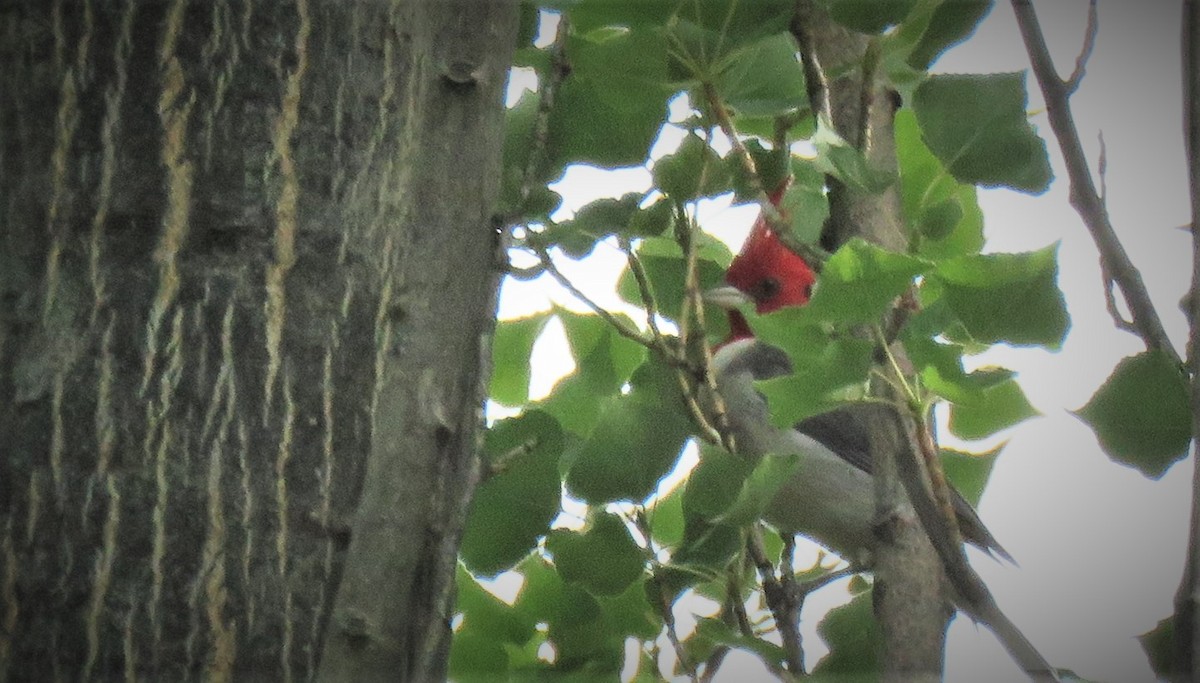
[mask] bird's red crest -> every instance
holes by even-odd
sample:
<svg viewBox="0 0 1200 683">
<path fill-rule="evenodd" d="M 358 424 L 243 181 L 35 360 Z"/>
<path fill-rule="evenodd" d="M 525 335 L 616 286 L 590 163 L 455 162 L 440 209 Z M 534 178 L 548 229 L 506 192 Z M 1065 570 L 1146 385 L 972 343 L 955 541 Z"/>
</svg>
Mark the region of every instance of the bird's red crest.
<svg viewBox="0 0 1200 683">
<path fill-rule="evenodd" d="M 768 225 L 765 216 L 760 215 L 738 255 L 733 260 L 726 274 L 725 280 L 752 298 L 756 303 L 756 310 L 760 313 L 765 313 L 789 306 L 800 306 L 807 303 L 811 295 L 811 289 L 816 280 L 816 274 L 805 260 L 785 246 L 778 236 Z M 782 188 L 771 196 L 771 202 L 777 206 L 782 196 Z"/>
<path fill-rule="evenodd" d="M 733 260 L 725 276 L 726 283 L 735 287 L 754 300 L 758 314 L 767 313 L 790 306 L 802 306 L 809 301 L 816 274 L 805 260 L 785 246 L 768 224 L 765 216 L 760 215 L 739 253 Z M 731 333 L 729 341 L 754 336 L 745 319 L 737 310 L 729 311 Z M 778 207 L 786 188 L 786 183 L 768 197 L 772 204 Z"/>
</svg>

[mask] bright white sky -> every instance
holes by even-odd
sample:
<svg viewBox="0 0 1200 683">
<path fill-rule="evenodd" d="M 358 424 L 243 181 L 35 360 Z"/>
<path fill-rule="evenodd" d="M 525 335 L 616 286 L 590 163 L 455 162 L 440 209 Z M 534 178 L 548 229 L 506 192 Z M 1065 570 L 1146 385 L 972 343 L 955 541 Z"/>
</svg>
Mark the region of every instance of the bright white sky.
<svg viewBox="0 0 1200 683">
<path fill-rule="evenodd" d="M 1027 251 L 1060 241 L 1060 281 L 1073 323 L 1062 352 L 1000 347 L 979 358 L 979 365 L 1000 364 L 1016 370 L 1028 398 L 1044 414 L 981 444 L 959 444 L 980 451 L 1007 440 L 980 507 L 982 518 L 1021 565 L 1011 568 L 974 553 L 971 558 L 1002 607 L 1056 666 L 1069 668 L 1087 679 L 1128 682 L 1154 680 L 1136 638 L 1172 612 L 1172 600 L 1183 567 L 1192 465 L 1184 460 L 1157 482 L 1107 460 L 1089 429 L 1067 411 L 1083 406 L 1121 358 L 1143 350 L 1138 339 L 1115 329 L 1105 310 L 1096 251 L 1082 223 L 1069 205 L 1066 177 L 1032 74 L 1028 75 L 1033 123 L 1049 143 L 1056 179 L 1050 190 L 1038 198 L 1001 189 L 981 192 L 989 251 Z M 1113 222 L 1145 280 L 1173 339 L 1182 350 L 1187 328 L 1177 303 L 1189 285 L 1191 243 L 1180 227 L 1189 221 L 1182 136 L 1179 53 L 1180 2 L 1108 0 L 1100 2 L 1100 33 L 1084 84 L 1073 99 L 1075 118 L 1090 159 L 1098 160 L 1100 131 L 1107 146 L 1108 203 Z M 999 2 L 974 37 L 947 53 L 934 67 L 941 72 L 983 73 L 1027 70 L 1028 63 L 1009 3 Z M 946 679 L 977 682 L 1020 680 L 1020 674 L 991 634 L 959 617 L 951 627 Z M 560 219 L 598 197 L 647 190 L 651 181 L 645 168 L 610 173 L 577 166 L 554 188 L 565 197 Z M 1082 40 L 1087 0 L 1057 0 L 1036 4 L 1061 72 L 1069 73 Z M 558 264 L 574 283 L 607 308 L 623 308 L 612 291 L 624 262 L 616 247 L 600 245 L 594 256 L 578 264 L 560 258 Z M 546 309 L 552 300 L 575 310 L 587 310 L 545 277 L 531 282 L 506 281 L 501 299 L 501 317 L 511 318 Z M 544 395 L 571 366 L 559 330 L 551 327 L 535 347 L 533 397 Z M 704 202 L 698 214 L 703 227 L 738 248 L 755 216 L 753 208 L 730 208 L 727 202 Z M 811 597 L 804 616 L 806 645 L 814 648 L 817 614 L 847 598 L 842 583 Z M 752 658 L 729 658 L 720 677 L 728 680 L 761 670 Z M 665 135 L 658 148 L 668 152 L 679 139 Z M 810 650 L 810 664 L 824 650 Z"/>
</svg>

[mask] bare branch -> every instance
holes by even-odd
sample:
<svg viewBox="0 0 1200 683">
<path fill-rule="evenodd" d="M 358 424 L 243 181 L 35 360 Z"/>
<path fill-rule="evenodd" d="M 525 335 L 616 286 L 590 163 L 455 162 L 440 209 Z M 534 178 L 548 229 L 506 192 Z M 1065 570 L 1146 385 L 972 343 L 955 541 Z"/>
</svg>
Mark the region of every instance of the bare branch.
<svg viewBox="0 0 1200 683">
<path fill-rule="evenodd" d="M 1119 309 L 1115 294 L 1116 282 L 1110 273 L 1106 262 L 1101 259 L 1101 276 L 1105 298 L 1106 308 L 1115 326 L 1119 329 L 1137 335 L 1137 330 L 1132 323 L 1125 318 Z"/>
<path fill-rule="evenodd" d="M 755 524 L 749 531 L 746 547 L 758 571 L 763 590 L 763 595 L 775 621 L 781 640 L 789 670 L 793 675 L 802 675 L 804 671 L 804 658 L 799 630 L 799 612 L 796 600 L 797 591 L 794 574 L 790 573 L 777 577 L 774 568 L 766 555 L 761 525 Z"/>
<path fill-rule="evenodd" d="M 1056 670 L 999 607 L 986 585 L 967 561 L 960 532 L 950 501 L 949 491 L 926 424 L 919 419 L 916 426 L 921 433 L 916 440 L 921 450 L 921 461 L 912 449 L 900 448 L 898 470 L 919 517 L 942 562 L 947 577 L 954 591 L 956 606 L 991 629 L 1016 662 L 1031 679 L 1037 681 L 1060 681 Z"/>
<path fill-rule="evenodd" d="M 1183 4 L 1182 31 L 1183 113 L 1191 211 L 1191 228 L 1193 249 L 1193 272 L 1191 289 L 1185 297 L 1190 328 L 1187 365 L 1191 378 L 1192 434 L 1200 434 L 1200 45 L 1200 4 L 1194 0 L 1185 0 Z M 1175 635 L 1172 680 L 1183 682 L 1200 679 L 1200 550 L 1200 444 L 1193 441 L 1194 468 L 1188 546 L 1183 575 L 1175 597 L 1174 631 Z"/>
<path fill-rule="evenodd" d="M 570 72 L 570 66 L 566 57 L 565 46 L 569 31 L 569 21 L 565 13 L 559 15 L 557 30 L 554 42 L 549 48 L 550 60 L 550 69 L 539 84 L 539 97 L 538 108 L 535 116 L 531 144 L 531 150 L 523 173 L 520 191 L 520 199 L 522 206 L 528 200 L 535 180 L 538 176 L 539 168 L 543 162 L 549 134 L 549 117 L 554 105 L 558 89 L 562 82 Z"/>
<path fill-rule="evenodd" d="M 808 97 L 815 116 L 832 123 L 833 119 L 829 84 L 817 55 L 807 18 L 807 13 L 799 10 L 794 14 L 791 31 L 798 44 Z"/>
<path fill-rule="evenodd" d="M 652 350 L 658 350 L 655 340 L 648 338 L 612 314 L 589 297 L 571 282 L 557 267 L 544 247 L 534 245 L 533 250 L 539 258 L 545 272 L 551 275 L 560 285 L 566 289 L 576 298 L 611 325 L 619 334 Z"/>
<path fill-rule="evenodd" d="M 1086 71 L 1086 66 L 1093 51 L 1098 30 L 1098 16 L 1096 0 L 1090 0 L 1084 42 L 1079 55 L 1078 54 L 1073 72 L 1065 82 L 1065 86 L 1068 94 L 1073 94 L 1078 88 L 1081 83 Z"/>
<path fill-rule="evenodd" d="M 657 591 L 659 612 L 666 628 L 666 633 L 680 666 L 687 674 L 692 683 L 699 683 L 700 679 L 695 665 L 691 660 L 679 638 L 671 605 L 660 585 Z"/>
<path fill-rule="evenodd" d="M 803 258 L 815 271 L 820 272 L 829 255 L 818 247 L 801 242 L 792 235 L 791 226 L 768 196 L 768 188 L 763 187 L 756 165 L 749 151 L 737 135 L 728 111 L 715 89 L 711 85 L 706 83 L 703 88 L 708 105 L 718 124 L 732 146 L 732 153 L 736 155 L 757 198 L 762 217 L 780 239 L 789 249 Z M 778 136 L 785 137 L 785 132 L 776 131 Z"/>
<path fill-rule="evenodd" d="M 1098 143 L 1100 148 L 1098 160 L 1098 167 L 1097 171 L 1100 183 L 1100 198 L 1101 204 L 1107 207 L 1107 186 L 1106 182 L 1107 176 L 1107 161 L 1106 144 L 1104 140 L 1103 130 L 1098 133 Z"/>
<path fill-rule="evenodd" d="M 1046 103 L 1049 120 L 1058 140 L 1067 167 L 1070 184 L 1070 201 L 1085 223 L 1114 281 L 1120 290 L 1131 313 L 1133 325 L 1147 347 L 1163 351 L 1181 365 L 1182 360 L 1170 341 L 1138 271 L 1131 261 L 1113 228 L 1107 211 L 1091 177 L 1070 107 L 1071 84 L 1060 79 L 1057 74 L 1031 0 L 1012 0 L 1019 28 Z"/>
</svg>

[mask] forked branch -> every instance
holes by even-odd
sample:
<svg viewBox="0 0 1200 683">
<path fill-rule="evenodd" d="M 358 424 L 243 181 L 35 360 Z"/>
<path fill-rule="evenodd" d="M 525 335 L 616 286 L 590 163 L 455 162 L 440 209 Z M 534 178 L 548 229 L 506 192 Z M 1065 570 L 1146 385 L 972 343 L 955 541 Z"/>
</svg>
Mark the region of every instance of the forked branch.
<svg viewBox="0 0 1200 683">
<path fill-rule="evenodd" d="M 1090 10 L 1087 36 L 1073 74 L 1067 81 L 1058 76 L 1031 0 L 1011 0 L 1031 64 L 1044 98 L 1050 123 L 1057 139 L 1067 168 L 1070 187 L 1070 201 L 1083 220 L 1096 245 L 1106 271 L 1121 293 L 1130 312 L 1131 324 L 1148 349 L 1164 351 L 1181 366 L 1183 361 L 1168 337 L 1138 270 L 1133 264 L 1116 234 L 1103 200 L 1092 178 L 1070 107 L 1070 96 L 1078 86 L 1094 41 L 1098 24 L 1095 18 L 1095 0 Z"/>
</svg>

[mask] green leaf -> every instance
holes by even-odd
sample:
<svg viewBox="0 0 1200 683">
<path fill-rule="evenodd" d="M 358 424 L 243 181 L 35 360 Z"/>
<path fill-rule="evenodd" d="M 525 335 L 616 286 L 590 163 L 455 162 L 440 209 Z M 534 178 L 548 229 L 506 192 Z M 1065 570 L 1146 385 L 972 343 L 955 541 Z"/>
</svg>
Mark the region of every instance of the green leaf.
<svg viewBox="0 0 1200 683">
<path fill-rule="evenodd" d="M 576 365 L 583 367 L 590 365 L 594 352 L 604 350 L 604 364 L 612 369 L 612 388 L 615 392 L 644 361 L 646 355 L 644 346 L 620 335 L 609 322 L 596 315 L 575 313 L 560 307 L 555 307 L 554 312 L 562 324 Z M 616 318 L 626 325 L 632 327 L 632 321 L 622 314 L 615 314 Z"/>
<path fill-rule="evenodd" d="M 977 400 L 969 403 L 956 403 L 951 405 L 949 425 L 950 431 L 960 438 L 968 440 L 982 439 L 1029 418 L 1040 414 L 1028 401 L 1016 380 L 1007 379 L 981 391 Z"/>
<path fill-rule="evenodd" d="M 527 402 L 530 377 L 530 356 L 533 346 L 549 319 L 548 313 L 540 313 L 526 318 L 498 321 L 493 339 L 492 352 L 493 366 L 490 383 L 490 398 L 499 403 L 510 406 L 519 406 Z"/>
<path fill-rule="evenodd" d="M 1015 254 L 988 254 L 964 256 L 943 261 L 931 275 L 942 287 L 942 297 L 976 342 L 987 343 L 1005 342 L 1015 345 L 1041 345 L 1055 350 L 1061 346 L 1069 326 L 1068 314 L 1062 293 L 1057 285 L 1057 244 L 1038 251 Z"/>
<path fill-rule="evenodd" d="M 554 418 L 540 411 L 530 411 L 518 417 L 501 421 L 492 426 L 485 435 L 484 450 L 488 467 L 498 467 L 499 472 L 485 479 L 477 489 L 471 505 L 460 550 L 462 561 L 476 574 L 493 575 L 510 567 L 529 553 L 557 515 L 561 505 L 561 481 L 557 466 L 564 446 L 563 432 Z"/>
<path fill-rule="evenodd" d="M 685 526 L 683 540 L 672 553 L 670 565 L 659 569 L 649 587 L 657 587 L 665 597 L 672 599 L 685 589 L 696 586 L 717 577 L 730 561 L 744 546 L 744 536 L 742 530 L 736 527 L 713 523 L 685 509 Z M 655 600 L 656 596 L 652 595 L 650 600 Z"/>
<path fill-rule="evenodd" d="M 925 355 L 926 349 L 917 352 L 911 344 L 906 348 L 913 348 L 916 358 L 912 361 L 919 366 L 920 376 L 929 390 L 954 404 L 977 404 L 985 401 L 985 393 L 1000 384 L 1012 379 L 1014 374 L 1011 370 L 995 367 L 984 367 L 968 373 L 962 369 L 962 346 L 936 343 L 930 339 L 930 343 L 939 348 L 943 355 L 929 363 Z"/>
<path fill-rule="evenodd" d="M 941 53 L 971 35 L 982 20 L 992 8 L 992 0 L 945 0 L 937 6 L 919 39 L 909 54 L 908 63 L 915 69 L 926 70 Z"/>
<path fill-rule="evenodd" d="M 770 405 L 772 423 L 780 428 L 792 425 L 801 419 L 831 410 L 861 391 L 873 362 L 874 344 L 870 340 L 847 336 L 832 337 L 821 325 L 798 319 L 806 309 L 785 309 L 765 316 L 748 315 L 752 327 L 761 339 L 784 349 L 791 358 L 794 374 L 755 383 Z"/>
<path fill-rule="evenodd" d="M 696 624 L 696 633 L 711 642 L 746 651 L 755 654 L 774 670 L 782 667 L 786 659 L 786 655 L 782 647 L 758 637 L 748 636 L 734 630 L 732 626 L 717 618 L 711 617 L 701 617 Z"/>
<path fill-rule="evenodd" d="M 1178 673 L 1175 666 L 1175 639 L 1174 616 L 1170 616 L 1159 621 L 1154 629 L 1137 637 L 1155 675 L 1158 680 L 1171 680 L 1173 674 Z"/>
<path fill-rule="evenodd" d="M 739 457 L 718 446 L 702 443 L 700 447 L 700 460 L 688 478 L 682 501 L 685 516 L 695 516 L 708 520 L 715 520 L 727 511 L 737 499 L 745 482 L 755 468 L 749 459 Z"/>
<path fill-rule="evenodd" d="M 817 632 L 829 647 L 829 653 L 819 661 L 813 671 L 816 676 L 850 676 L 877 675 L 880 665 L 878 654 L 882 645 L 882 634 L 873 613 L 870 591 L 855 596 L 849 603 L 830 610 L 818 625 Z"/>
<path fill-rule="evenodd" d="M 582 33 L 588 33 L 602 27 L 613 26 L 623 26 L 641 29 L 662 26 L 676 10 L 678 4 L 677 0 L 586 0 L 562 2 L 566 7 L 568 16 L 575 30 Z"/>
<path fill-rule="evenodd" d="M 910 231 L 910 241 L 918 255 L 935 260 L 980 252 L 984 244 L 982 211 L 978 207 L 975 186 L 957 182 L 924 143 L 914 113 L 908 108 L 897 111 L 894 125 L 903 212 Z"/>
<path fill-rule="evenodd" d="M 581 446 L 567 475 L 566 483 L 573 496 L 592 504 L 621 500 L 641 501 L 652 492 L 660 479 L 670 471 L 691 431 L 691 423 L 683 408 L 673 369 L 652 360 L 644 364 L 630 380 L 632 387 L 629 393 L 608 400 L 595 427 Z"/>
<path fill-rule="evenodd" d="M 799 453 L 779 454 L 768 454 L 759 458 L 753 469 L 743 482 L 736 498 L 728 508 L 713 521 L 734 526 L 747 525 L 761 518 L 782 486 L 788 482 L 800 466 Z"/>
<path fill-rule="evenodd" d="M 781 207 L 791 226 L 792 234 L 801 241 L 807 243 L 814 243 L 818 241 L 829 213 L 828 197 L 825 191 L 823 174 L 818 171 L 814 163 L 808 160 L 801 160 L 793 164 L 793 175 L 794 181 L 782 198 Z"/>
<path fill-rule="evenodd" d="M 608 198 L 601 198 L 593 201 L 578 210 L 573 219 L 560 224 L 562 230 L 571 230 L 584 234 L 593 243 L 607 235 L 623 233 L 637 211 L 642 196 L 638 193 L 626 193 L 620 199 Z"/>
<path fill-rule="evenodd" d="M 587 435 L 596 423 L 606 399 L 617 394 L 633 372 L 644 360 L 647 351 L 643 346 L 618 334 L 608 322 L 595 315 L 578 314 L 557 307 L 554 312 L 563 325 L 576 366 L 576 371 L 559 382 L 548 397 L 539 404 L 541 408 L 558 419 L 564 428 L 580 436 Z M 626 316 L 618 315 L 619 319 L 632 326 L 632 322 Z"/>
<path fill-rule="evenodd" d="M 731 190 L 730 179 L 727 166 L 715 151 L 697 135 L 689 134 L 684 139 L 677 150 L 655 162 L 652 172 L 654 184 L 676 202 L 689 201 L 699 196 L 712 196 Z"/>
<path fill-rule="evenodd" d="M 861 151 L 842 138 L 824 117 L 819 117 L 816 131 L 811 140 L 818 152 L 816 163 L 821 170 L 834 176 L 857 191 L 869 194 L 877 194 L 888 188 L 895 180 L 894 175 L 886 171 L 873 168 Z"/>
<path fill-rule="evenodd" d="M 498 204 L 499 211 L 505 215 L 524 216 L 521 202 L 521 194 L 532 148 L 533 131 L 538 108 L 538 99 L 535 93 L 523 93 L 517 103 L 506 111 L 503 150 L 503 162 L 501 174 L 501 188 Z"/>
<path fill-rule="evenodd" d="M 841 25 L 863 33 L 880 33 L 890 26 L 900 23 L 908 14 L 917 0 L 824 0 L 831 17 Z"/>
<path fill-rule="evenodd" d="M 909 288 L 915 277 L 927 271 L 931 265 L 913 256 L 889 251 L 855 237 L 844 245 L 828 259 L 822 272 L 819 284 L 808 307 L 809 314 L 821 320 L 840 323 L 876 323 L 891 307 L 894 301 Z"/>
<path fill-rule="evenodd" d="M 451 678 L 456 681 L 488 681 L 503 677 L 509 666 L 508 656 L 503 645 L 488 633 L 477 629 L 464 628 L 455 633 L 452 641 L 448 665 Z"/>
<path fill-rule="evenodd" d="M 533 619 L 510 606 L 483 587 L 463 566 L 459 565 L 456 576 L 457 597 L 456 610 L 463 615 L 463 626 L 487 634 L 494 640 L 522 645 L 534 635 L 535 623 Z"/>
<path fill-rule="evenodd" d="M 919 219 L 919 228 L 921 236 L 926 239 L 936 241 L 943 241 L 952 234 L 956 226 L 961 222 L 963 215 L 963 209 L 957 198 L 951 198 L 928 207 L 923 211 Z"/>
<path fill-rule="evenodd" d="M 737 57 L 739 52 L 753 46 L 761 39 L 787 31 L 794 8 L 788 0 L 757 0 L 751 3 L 740 0 L 702 0 L 698 2 L 681 2 L 674 0 L 677 10 L 666 26 L 668 33 L 664 38 L 672 47 L 672 52 L 679 56 L 678 69 L 688 79 L 709 80 L 711 74 L 719 72 L 728 61 Z"/>
<path fill-rule="evenodd" d="M 987 186 L 1003 186 L 1031 193 L 1041 193 L 1048 187 L 1052 177 L 1045 144 L 1029 124 L 1025 110 L 1027 99 L 1024 73 L 980 75 L 933 75 L 916 89 L 913 106 L 925 140 L 929 147 L 959 181 Z"/>
<path fill-rule="evenodd" d="M 658 610 L 651 606 L 647 594 L 647 577 L 641 576 L 617 596 L 598 596 L 597 600 L 603 609 L 607 621 L 616 632 L 643 640 L 652 640 L 658 636 L 662 628 L 662 619 Z"/>
<path fill-rule="evenodd" d="M 646 158 L 649 148 L 666 119 L 667 98 L 676 89 L 668 84 L 666 46 L 662 40 L 646 31 L 630 31 L 615 34 L 597 43 L 577 36 L 567 42 L 567 54 L 572 73 L 561 82 L 548 121 L 547 155 L 552 168 L 561 168 L 570 163 L 588 163 L 608 168 L 639 164 Z"/>
<path fill-rule="evenodd" d="M 785 149 L 778 150 L 766 148 L 758 139 L 752 138 L 745 141 L 745 146 L 754 162 L 757 177 L 751 179 L 738 155 L 734 154 L 727 155 L 724 160 L 730 174 L 736 202 L 757 201 L 759 191 L 770 192 L 784 183 L 790 173 L 790 152 Z"/>
<path fill-rule="evenodd" d="M 1084 407 L 1075 413 L 1095 432 L 1105 453 L 1119 463 L 1136 468 L 1148 477 L 1157 479 L 1175 462 L 1184 457 L 1192 436 L 1187 377 L 1166 353 L 1161 351 L 1148 351 L 1122 360 L 1110 376 Z"/>
<path fill-rule="evenodd" d="M 996 459 L 1006 444 L 1002 444 L 993 449 L 980 454 L 946 448 L 941 449 L 942 466 L 948 479 L 972 506 L 977 506 L 989 478 Z"/>
<path fill-rule="evenodd" d="M 664 197 L 657 200 L 649 206 L 637 210 L 630 218 L 624 230 L 619 231 L 621 235 L 632 238 L 639 237 L 652 237 L 659 236 L 673 225 L 674 214 L 671 201 Z"/>
<path fill-rule="evenodd" d="M 807 105 L 807 97 L 802 69 L 797 57 L 797 46 L 790 34 L 781 32 L 767 37 L 736 53 L 718 75 L 714 85 L 723 102 L 739 114 L 751 116 L 777 116 Z"/>
<path fill-rule="evenodd" d="M 686 261 L 682 250 L 672 238 L 646 238 L 638 245 L 637 253 L 646 272 L 659 312 L 672 320 L 678 320 L 682 312 L 685 296 Z M 726 246 L 714 238 L 702 234 L 697 250 L 698 284 L 702 291 L 721 283 L 732 256 Z M 617 292 L 622 299 L 637 306 L 644 306 L 641 293 L 633 273 L 627 267 L 618 281 Z M 710 306 L 706 308 L 706 320 L 715 320 L 723 313 L 718 307 Z"/>
<path fill-rule="evenodd" d="M 540 17 L 540 11 L 536 4 L 523 2 L 519 6 L 519 12 L 518 27 L 516 45 L 519 48 L 531 45 L 538 34 Z"/>
<path fill-rule="evenodd" d="M 592 594 L 613 596 L 622 593 L 644 573 L 644 560 L 640 550 L 631 537 L 623 521 L 618 517 L 609 513 L 593 513 L 584 532 L 578 532 L 556 529 L 547 536 L 546 549 L 553 556 L 556 567 L 565 581 L 580 584 Z"/>
<path fill-rule="evenodd" d="M 646 516 L 652 539 L 660 545 L 669 547 L 678 545 L 682 541 L 684 530 L 684 519 L 683 504 L 684 486 L 680 485 L 674 488 L 666 495 L 656 500 L 646 512 Z"/>
<path fill-rule="evenodd" d="M 520 565 L 519 570 L 526 579 L 513 607 L 539 623 L 546 623 L 548 630 L 548 642 L 553 646 L 556 655 L 554 669 L 561 672 L 584 671 L 598 677 L 604 674 L 613 675 L 620 670 L 624 638 L 610 624 L 599 601 L 581 586 L 565 583 L 555 568 L 543 558 L 533 555 Z"/>
</svg>

